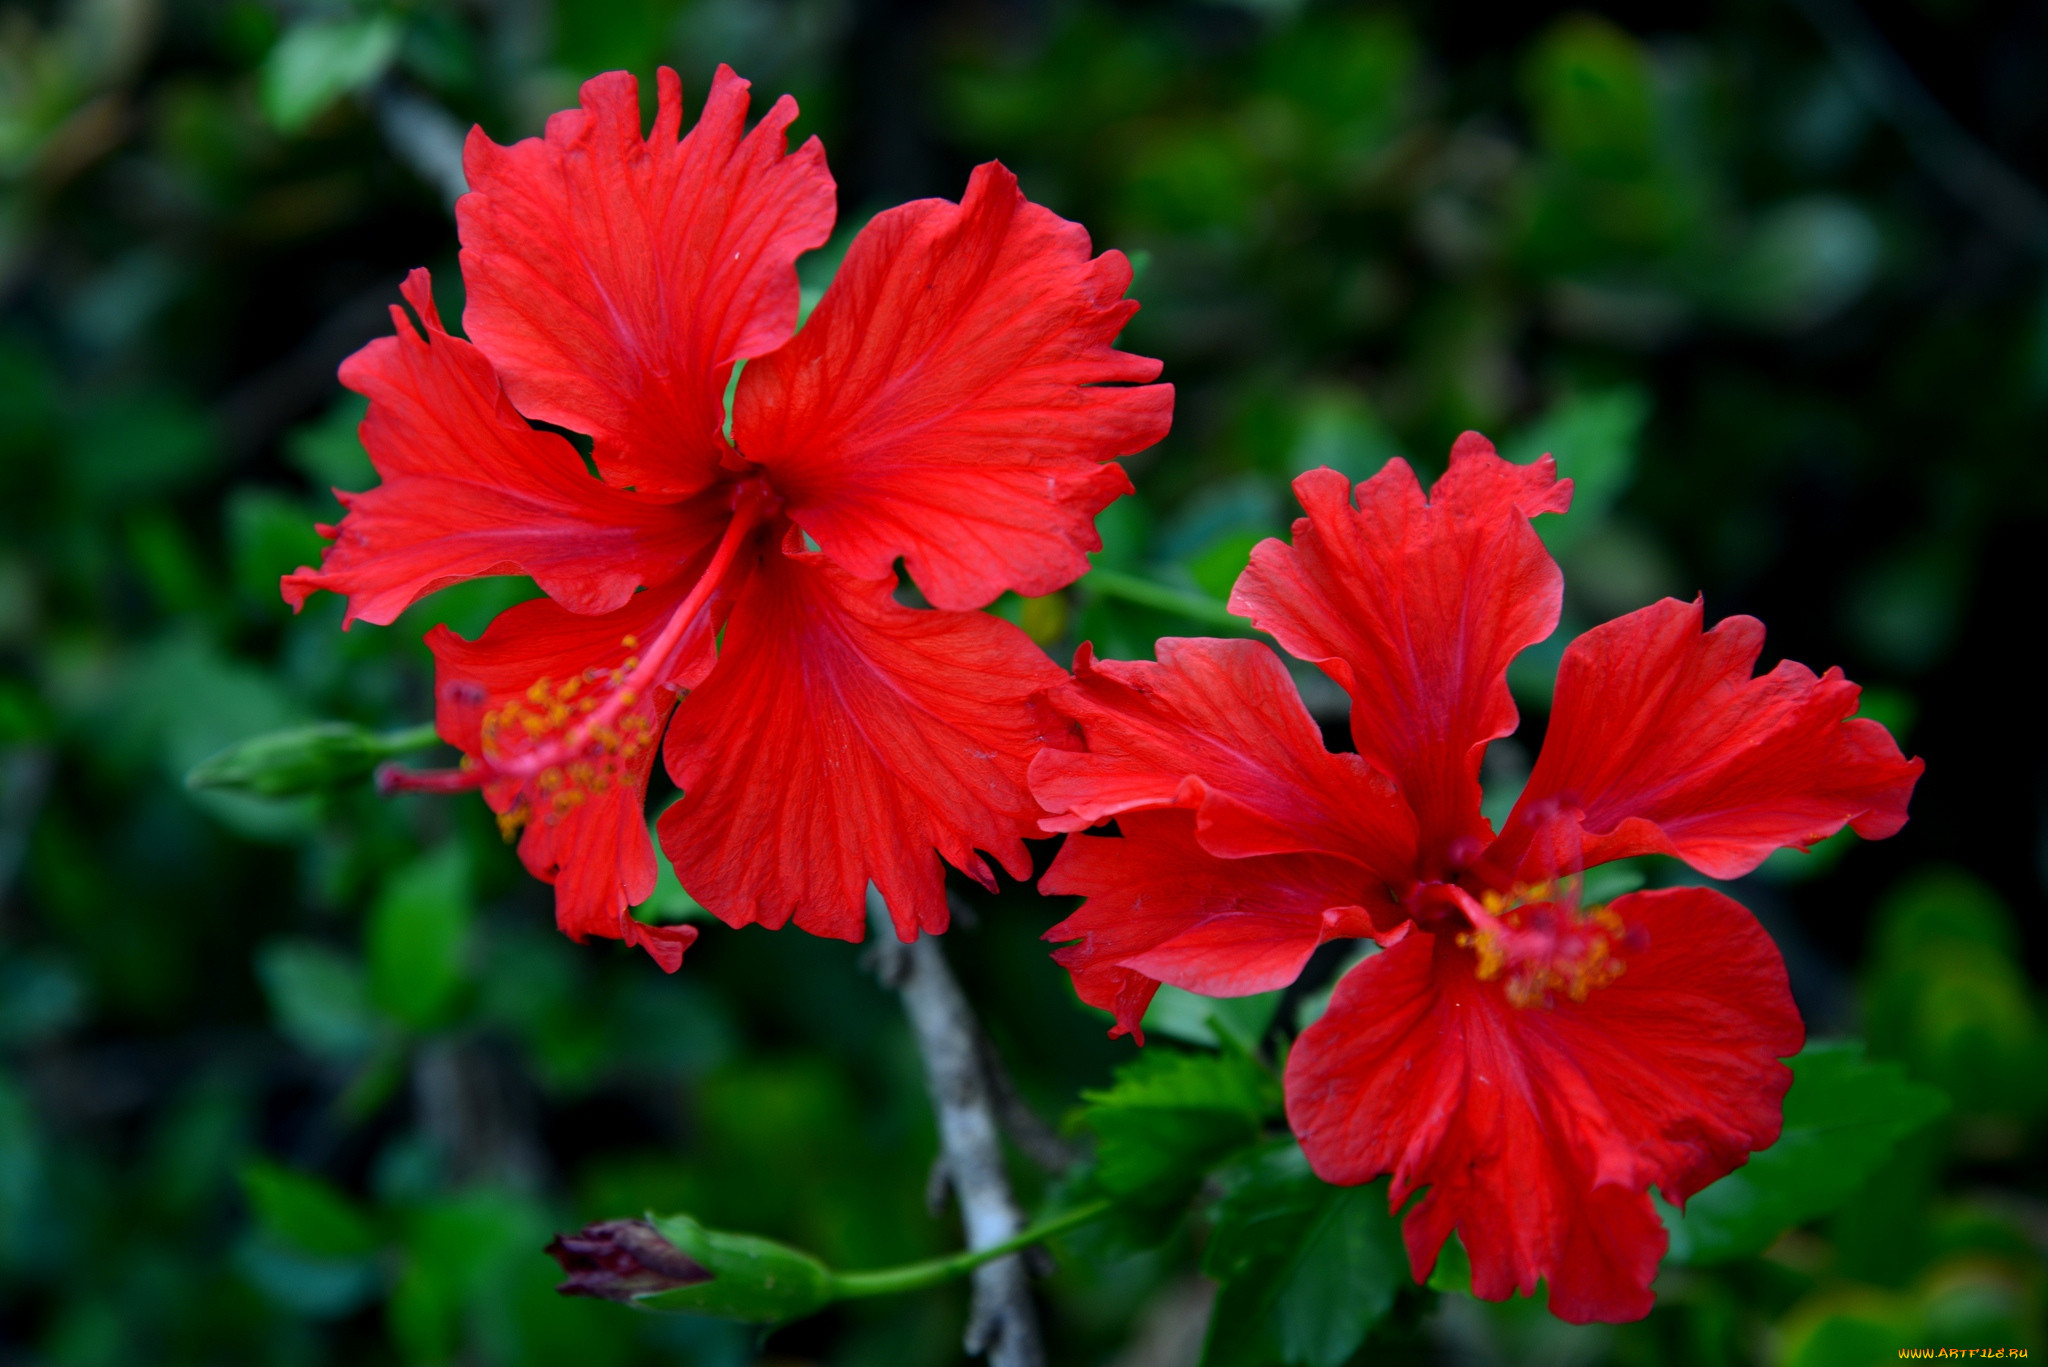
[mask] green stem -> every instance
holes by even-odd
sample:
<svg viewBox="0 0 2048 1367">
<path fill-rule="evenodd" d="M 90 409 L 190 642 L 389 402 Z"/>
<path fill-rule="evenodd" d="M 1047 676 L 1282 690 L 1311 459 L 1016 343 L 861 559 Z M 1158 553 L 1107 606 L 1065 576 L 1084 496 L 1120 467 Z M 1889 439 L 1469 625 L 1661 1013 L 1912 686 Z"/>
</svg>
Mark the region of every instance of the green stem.
<svg viewBox="0 0 2048 1367">
<path fill-rule="evenodd" d="M 1225 605 L 1205 596 L 1180 590 L 1133 575 L 1106 569 L 1095 569 L 1078 583 L 1084 590 L 1170 613 L 1242 635 L 1255 634 L 1255 629 L 1246 620 L 1231 613 Z"/>
<path fill-rule="evenodd" d="M 1082 1204 L 1030 1227 L 1002 1243 L 946 1257 L 868 1272 L 838 1273 L 833 1276 L 834 1299 L 840 1299 L 897 1294 L 937 1285 L 969 1272 L 982 1265 L 1097 1219 L 1113 1206 L 1107 1199 Z"/>
</svg>

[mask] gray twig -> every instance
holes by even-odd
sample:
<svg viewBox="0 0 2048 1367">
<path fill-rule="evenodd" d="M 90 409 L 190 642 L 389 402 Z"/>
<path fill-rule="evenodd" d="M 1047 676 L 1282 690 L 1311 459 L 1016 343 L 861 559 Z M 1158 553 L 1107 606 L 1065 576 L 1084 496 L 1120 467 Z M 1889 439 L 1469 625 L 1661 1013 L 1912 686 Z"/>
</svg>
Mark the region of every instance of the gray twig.
<svg viewBox="0 0 2048 1367">
<path fill-rule="evenodd" d="M 979 1025 L 935 938 L 921 937 L 906 945 L 897 940 L 886 904 L 872 887 L 868 895 L 875 971 L 901 997 L 925 1071 L 927 1086 L 938 1123 L 943 1174 L 958 1199 L 969 1248 L 980 1249 L 1004 1241 L 1023 1226 L 1005 1173 L 995 1094 L 983 1056 Z M 1044 1355 L 1025 1260 L 1014 1254 L 977 1268 L 965 1346 L 969 1353 L 985 1353 L 992 1367 L 1044 1367 Z"/>
</svg>

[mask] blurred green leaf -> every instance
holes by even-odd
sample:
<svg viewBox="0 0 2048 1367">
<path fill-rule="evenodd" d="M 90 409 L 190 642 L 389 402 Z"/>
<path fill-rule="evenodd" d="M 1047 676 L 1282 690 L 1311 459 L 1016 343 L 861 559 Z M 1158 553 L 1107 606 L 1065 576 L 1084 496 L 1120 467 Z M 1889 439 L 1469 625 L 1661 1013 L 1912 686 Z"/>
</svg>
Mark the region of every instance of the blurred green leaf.
<svg viewBox="0 0 2048 1367">
<path fill-rule="evenodd" d="M 109 739 L 158 758 L 165 772 L 180 781 L 196 765 L 256 732 L 278 731 L 300 720 L 298 705 L 276 676 L 243 660 L 223 654 L 197 630 L 184 630 L 151 646 L 123 672 L 120 712 Z M 243 836 L 261 840 L 289 840 L 311 829 L 315 815 L 309 803 L 255 797 L 239 790 L 187 789 L 189 800 Z"/>
<path fill-rule="evenodd" d="M 36 1228 L 46 1190 L 45 1164 L 35 1115 L 6 1070 L 0 1068 L 0 1266 L 11 1267 L 34 1255 L 37 1243 Z"/>
<path fill-rule="evenodd" d="M 285 440 L 286 459 L 320 490 L 338 489 L 351 492 L 363 490 L 377 482 L 377 475 L 357 432 L 367 412 L 368 399 L 351 392 L 343 392 L 319 419 L 293 429 Z"/>
<path fill-rule="evenodd" d="M 1283 1138 L 1219 1173 L 1225 1189 L 1202 1261 L 1203 1272 L 1222 1283 L 1204 1348 L 1201 1367 L 1261 1367 L 1274 1362 L 1296 1367 L 1342 1367 L 1360 1347 L 1372 1325 L 1387 1313 L 1408 1271 L 1398 1223 L 1388 1211 L 1385 1181 L 1350 1188 L 1330 1186 L 1314 1176 L 1295 1141 Z"/>
<path fill-rule="evenodd" d="M 1349 387 L 1322 384 L 1302 395 L 1295 413 L 1295 433 L 1287 461 L 1291 475 L 1319 468 L 1333 468 L 1356 482 L 1374 476 L 1389 460 L 1401 455 L 1398 442 L 1362 392 Z"/>
<path fill-rule="evenodd" d="M 655 889 L 646 901 L 634 908 L 636 917 L 655 924 L 670 924 L 684 921 L 713 919 L 708 911 L 682 887 L 671 861 L 664 857 L 657 857 L 658 871 Z M 650 838 L 660 847 L 658 836 L 650 822 Z"/>
<path fill-rule="evenodd" d="M 1472 1272 L 1469 1253 L 1464 1247 L 1460 1237 L 1454 1230 L 1441 1247 L 1426 1284 L 1432 1291 L 1470 1294 Z"/>
<path fill-rule="evenodd" d="M 1553 553 L 1562 556 L 1580 538 L 1600 525 L 1635 476 L 1640 436 L 1651 411 L 1651 399 L 1645 390 L 1633 385 L 1566 392 L 1532 424 L 1500 447 L 1504 458 L 1524 465 L 1547 453 L 1555 458 L 1558 475 L 1573 482 L 1571 509 L 1567 514 L 1538 517 L 1533 524 Z"/>
<path fill-rule="evenodd" d="M 315 1257 L 342 1259 L 365 1257 L 377 1251 L 383 1242 L 371 1218 L 337 1188 L 322 1179 L 269 1162 L 255 1162 L 241 1173 L 243 1190 L 263 1230 L 287 1246 Z"/>
<path fill-rule="evenodd" d="M 282 940 L 268 943 L 257 956 L 256 971 L 279 1027 L 295 1044 L 313 1054 L 345 1062 L 357 1060 L 371 1051 L 381 1031 L 362 968 L 353 958 L 327 946 L 308 941 Z"/>
<path fill-rule="evenodd" d="M 467 979 L 466 953 L 471 911 L 467 860 L 460 845 L 453 844 L 396 872 L 387 882 L 372 911 L 367 931 L 370 996 L 377 1007 L 399 1022 L 416 1030 L 431 1030 L 444 1023 Z"/>
<path fill-rule="evenodd" d="M 285 133 L 297 133 L 341 98 L 364 88 L 381 77 L 398 50 L 401 31 L 395 17 L 375 14 L 360 17 L 304 20 L 289 28 L 263 61 L 259 86 L 263 112 Z"/>
<path fill-rule="evenodd" d="M 1284 993 L 1276 991 L 1235 998 L 1209 998 L 1162 983 L 1141 1024 L 1148 1038 L 1154 1034 L 1213 1048 L 1222 1046 L 1227 1039 L 1232 1048 L 1247 1054 L 1254 1054 L 1273 1018 Z"/>
<path fill-rule="evenodd" d="M 1969 566 L 1962 550 L 1947 539 L 1925 538 L 1916 545 L 1899 547 L 1854 580 L 1844 606 L 1845 622 L 1857 643 L 1877 660 L 1907 674 L 1917 674 L 1937 663 L 1948 649 L 1959 625 L 1959 605 L 1969 589 Z"/>
<path fill-rule="evenodd" d="M 1863 1001 L 1873 1051 L 1903 1061 L 1916 1078 L 1941 1088 L 1965 1114 L 2034 1117 L 2048 1103 L 2048 1032 L 2043 1031 L 2030 984 L 2020 962 L 2019 936 L 2011 913 L 1997 893 L 1976 876 L 1958 869 L 1930 868 L 1902 881 L 1880 905 L 1870 962 L 1863 978 Z"/>
<path fill-rule="evenodd" d="M 1794 1082 L 1785 1100 L 1783 1133 L 1775 1145 L 1752 1156 L 1746 1165 L 1694 1195 L 1683 1215 L 1667 1209 L 1671 1262 L 1702 1266 L 1761 1252 L 1786 1230 L 1829 1212 L 1852 1195 L 1889 1156 L 1898 1142 L 1942 1114 L 1947 1104 L 1937 1092 L 1909 1081 L 1895 1065 L 1866 1061 L 1861 1043 L 1825 1042 L 1808 1046 L 1792 1063 Z"/>
<path fill-rule="evenodd" d="M 1202 591 L 1218 601 L 1227 601 L 1235 583 L 1246 567 L 1253 548 L 1268 537 L 1263 532 L 1239 529 L 1224 533 L 1186 563 L 1188 571 Z"/>
<path fill-rule="evenodd" d="M 268 489 L 244 485 L 230 493 L 225 511 L 227 535 L 236 585 L 247 599 L 272 614 L 282 616 L 287 610 L 279 588 L 279 578 L 303 566 L 317 566 L 328 543 L 315 532 L 315 521 L 302 500 Z"/>
<path fill-rule="evenodd" d="M 1744 248 L 1731 262 L 1721 288 L 1721 305 L 1754 325 L 1789 331 L 1814 326 L 1842 310 L 1862 294 L 1873 279 L 1882 256 L 1882 241 L 1876 225 L 1861 207 L 1836 195 L 1811 195 L 1774 207 L 1762 217 Z"/>
<path fill-rule="evenodd" d="M 507 1192 L 478 1188 L 441 1198 L 413 1214 L 403 1232 L 404 1263 L 386 1310 L 394 1337 L 411 1364 L 438 1364 L 454 1362 L 462 1345 L 464 1322 L 487 1310 L 503 1311 L 503 1291 L 518 1283 L 519 1266 L 537 1258 L 546 1237 L 547 1221 L 529 1201 Z M 517 1362 L 519 1355 L 515 1344 L 501 1344 L 498 1353 Z"/>
<path fill-rule="evenodd" d="M 1544 144 L 1587 174 L 1610 178 L 1632 177 L 1646 172 L 1654 159 L 1657 121 L 1650 59 L 1639 43 L 1614 24 L 1589 16 L 1573 16 L 1554 25 L 1529 54 L 1525 85 Z"/>
<path fill-rule="evenodd" d="M 187 398 L 169 390 L 129 390 L 87 406 L 75 423 L 75 453 L 65 468 L 76 488 L 90 503 L 104 505 L 133 504 L 166 494 L 208 474 L 220 454 L 210 419 Z"/>
<path fill-rule="evenodd" d="M 1213 1163 L 1256 1140 L 1266 1123 L 1281 1113 L 1278 1081 L 1253 1059 L 1231 1048 L 1216 1054 L 1196 1054 L 1154 1046 L 1118 1070 L 1112 1088 L 1084 1093 L 1079 1122 L 1098 1137 L 1094 1179 L 1105 1192 L 1143 1206 L 1166 1208 L 1184 1203 Z"/>
<path fill-rule="evenodd" d="M 0 961 L 0 1047 L 18 1048 L 43 1043 L 71 1028 L 83 1016 L 87 1003 L 84 985 L 69 962 L 48 953 L 11 949 Z"/>
</svg>

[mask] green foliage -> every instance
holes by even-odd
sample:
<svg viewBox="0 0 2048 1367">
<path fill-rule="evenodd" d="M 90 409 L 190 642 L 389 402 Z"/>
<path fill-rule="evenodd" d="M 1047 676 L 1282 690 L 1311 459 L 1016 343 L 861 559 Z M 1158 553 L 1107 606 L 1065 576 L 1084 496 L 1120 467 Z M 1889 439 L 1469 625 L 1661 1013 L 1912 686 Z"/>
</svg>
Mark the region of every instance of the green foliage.
<svg viewBox="0 0 2048 1367">
<path fill-rule="evenodd" d="M 389 15 L 375 14 L 358 17 L 308 20 L 295 25 L 285 33 L 263 62 L 260 87 L 263 110 L 278 128 L 285 133 L 297 133 L 344 96 L 367 87 L 385 72 L 398 50 L 401 34 L 397 22 Z"/>
<path fill-rule="evenodd" d="M 1246 1055 L 1255 1054 L 1279 1007 L 1282 994 L 1278 991 L 1237 998 L 1207 998 L 1162 984 L 1141 1022 L 1148 1038 L 1156 1035 L 1213 1048 L 1225 1047 Z"/>
<path fill-rule="evenodd" d="M 1277 1080 L 1254 1059 L 1232 1048 L 1216 1054 L 1193 1054 L 1156 1046 L 1118 1070 L 1113 1088 L 1085 1093 L 1077 1120 L 1098 1138 L 1093 1180 L 1103 1191 L 1139 1207 L 1168 1208 L 1184 1204 L 1211 1165 L 1255 1141 L 1268 1121 L 1279 1118 L 1280 1094 Z"/>
<path fill-rule="evenodd" d="M 467 856 L 459 846 L 453 846 L 395 872 L 372 908 L 367 937 L 368 983 L 371 1000 L 395 1020 L 414 1029 L 429 1030 L 446 1021 L 467 981 L 467 939 L 472 918 Z"/>
<path fill-rule="evenodd" d="M 1866 1061 L 1860 1043 L 1812 1044 L 1792 1062 L 1794 1081 L 1785 1101 L 1783 1130 L 1776 1144 L 1752 1156 L 1746 1165 L 1692 1196 L 1683 1214 L 1667 1210 L 1666 1221 L 1671 1237 L 1670 1261 L 1681 1264 L 1708 1265 L 1762 1252 L 1784 1231 L 1829 1213 L 1851 1197 L 1886 1162 L 1901 1139 L 1928 1124 L 1948 1109 L 1941 1095 L 1910 1081 L 1894 1066 Z"/>
<path fill-rule="evenodd" d="M 356 1060 L 368 1052 L 379 1035 L 379 1024 L 360 965 L 350 956 L 314 942 L 275 941 L 263 948 L 255 967 L 281 1031 L 299 1047 L 316 1056 L 344 1061 Z"/>
<path fill-rule="evenodd" d="M 276 577 L 317 557 L 340 490 L 376 483 L 335 363 L 386 328 L 393 281 L 426 264 L 449 322 L 462 319 L 454 225 L 397 112 L 422 105 L 504 142 L 530 136 L 598 70 L 676 68 L 693 110 L 720 60 L 754 80 L 755 114 L 787 89 L 829 149 L 844 209 L 830 247 L 799 262 L 808 311 L 865 215 L 907 197 L 960 194 L 959 168 L 1000 157 L 1042 202 L 1139 267 L 1124 347 L 1163 360 L 1178 397 L 1169 440 L 1125 461 L 1140 491 L 1104 510 L 1098 571 L 1057 596 L 1006 606 L 1058 660 L 1085 638 L 1105 656 L 1145 657 L 1160 634 L 1250 634 L 1223 602 L 1253 543 L 1290 525 L 1289 479 L 1323 465 L 1362 480 L 1402 455 L 1428 480 L 1459 429 L 1477 426 L 1519 461 L 1549 449 L 1576 486 L 1574 513 L 1537 522 L 1566 575 L 1563 624 L 1512 671 L 1527 734 L 1489 750 L 1483 781 L 1496 816 L 1519 788 L 1565 642 L 1664 593 L 1767 622 L 1766 657 L 1845 667 L 1874 715 L 1928 749 L 1931 771 L 1900 837 L 1776 859 L 1739 890 L 1782 933 L 1813 1032 L 1868 1031 L 1871 1058 L 1802 1057 L 1783 1142 L 1692 1202 L 1650 1318 L 1610 1329 L 1561 1326 L 1533 1299 L 1477 1303 L 1455 1238 L 1425 1289 L 1365 1267 L 1390 1227 L 1375 1186 L 1334 1194 L 1289 1166 L 1269 1075 L 1335 980 L 1224 1003 L 1161 992 L 1129 1092 L 1108 1080 L 1134 1053 L 1082 1007 L 1036 937 L 1064 909 L 1009 888 L 946 938 L 1022 1097 L 1048 1115 L 1107 1085 L 1074 1136 L 1127 1191 L 1109 1238 L 1069 1235 L 1042 1295 L 1053 1362 L 1108 1364 L 1188 1310 L 1197 1258 L 1233 1258 L 1217 1340 L 1260 1361 L 1334 1360 L 1373 1311 L 1354 1360 L 1705 1366 L 1866 1361 L 1934 1343 L 2040 1344 L 2044 1261 L 2030 1232 L 2048 1093 L 2037 977 L 2039 756 L 2010 734 L 2032 703 L 2015 648 L 2035 615 L 2029 549 L 2048 527 L 2048 309 L 2038 253 L 1856 80 L 1795 7 L 1720 7 L 1710 19 L 1538 6 L 1482 33 L 1442 7 L 1343 4 L 968 6 L 920 29 L 883 10 L 790 0 L 511 5 L 96 0 L 10 9 L 0 40 L 0 1289 L 9 1355 L 50 1364 L 706 1364 L 782 1359 L 935 1367 L 959 1361 L 961 1289 L 851 1303 L 761 1343 L 749 1326 L 561 1299 L 540 1248 L 554 1230 L 654 1207 L 816 1250 L 835 1267 L 880 1268 L 957 1248 L 955 1212 L 926 1213 L 932 1120 L 897 1008 L 839 943 L 716 926 L 668 871 L 644 915 L 704 929 L 676 978 L 611 943 L 572 944 L 475 797 L 378 799 L 361 780 L 371 742 L 427 723 L 435 694 L 423 630 L 442 621 L 469 638 L 535 586 L 509 577 L 447 588 L 388 628 L 340 626 L 330 594 L 290 612 Z M 2020 6 L 1872 8 L 1870 25 L 1991 156 L 2038 180 L 2009 73 L 2043 65 Z M 306 1190 L 373 1231 L 374 1245 L 285 1232 Z M 1014 1154 L 1026 1204 L 1109 1189 L 1090 1174 L 1040 1172 Z M 1339 745 L 1347 703 L 1326 678 L 1301 670 L 1306 701 Z M 242 787 L 186 788 L 189 770 L 256 737 L 231 775 Z M 1933 1089 L 1952 1117 L 1894 1138 Z"/>
<path fill-rule="evenodd" d="M 356 1205 L 327 1182 L 271 1163 L 259 1162 L 242 1170 L 242 1187 L 261 1230 L 279 1242 L 307 1255 L 332 1259 L 360 1258 L 377 1250 L 382 1242 L 372 1222 Z"/>
<path fill-rule="evenodd" d="M 1201 1359 L 1204 1367 L 1264 1367 L 1275 1362 L 1295 1367 L 1341 1367 L 1353 1357 L 1373 1325 L 1387 1313 L 1407 1275 L 1406 1257 L 1395 1218 L 1388 1213 L 1385 1182 L 1352 1188 L 1332 1187 L 1313 1176 L 1298 1146 L 1291 1139 L 1274 1141 L 1221 1171 L 1223 1193 L 1202 1262 L 1204 1273 L 1222 1284 Z"/>
<path fill-rule="evenodd" d="M 1991 888 L 1961 869 L 1927 870 L 1895 888 L 1879 910 L 1873 952 L 1864 978 L 1864 999 L 1873 1051 L 1902 1060 L 1916 1077 L 1943 1090 L 1963 1113 L 2032 1119 L 2048 1105 L 2048 1046 L 2031 987 L 2020 965 L 2018 938 L 2009 909 Z"/>
</svg>

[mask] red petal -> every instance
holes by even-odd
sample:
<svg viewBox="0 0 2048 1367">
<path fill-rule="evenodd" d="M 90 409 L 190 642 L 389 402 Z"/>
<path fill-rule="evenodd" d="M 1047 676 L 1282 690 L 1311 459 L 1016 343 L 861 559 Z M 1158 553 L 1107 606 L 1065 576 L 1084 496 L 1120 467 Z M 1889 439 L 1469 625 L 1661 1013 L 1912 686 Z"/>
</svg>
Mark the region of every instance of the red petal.
<svg viewBox="0 0 2048 1367">
<path fill-rule="evenodd" d="M 468 299 L 464 320 L 468 332 L 496 363 L 522 412 L 594 437 L 596 463 L 609 481 L 647 491 L 689 493 L 713 481 L 725 451 L 723 398 L 733 362 L 774 351 L 795 329 L 799 300 L 795 256 L 827 241 L 834 220 L 835 189 L 816 138 L 786 156 L 786 130 L 798 111 L 786 95 L 747 133 L 748 84 L 721 65 L 695 128 L 681 140 L 681 89 L 674 71 L 662 68 L 654 131 L 643 139 L 637 81 L 629 73 L 609 72 L 584 83 L 580 108 L 553 115 L 544 136 L 501 148 L 473 129 L 464 154 L 470 192 L 456 205 Z"/>
<path fill-rule="evenodd" d="M 1649 1288 L 1666 1239 L 1645 1192 L 1653 1183 L 1678 1202 L 1776 1140 L 1790 1072 L 1778 1060 L 1799 1050 L 1804 1035 L 1776 948 L 1748 911 L 1715 891 L 1689 888 L 1630 894 L 1610 906 L 1641 947 L 1620 949 L 1626 971 L 1584 1000 L 1521 1008 L 1510 1005 L 1499 981 L 1476 978 L 1474 956 L 1450 935 L 1416 935 L 1361 964 L 1340 983 L 1327 1014 L 1303 1033 L 1290 1057 L 1286 1078 L 1289 1120 L 1319 1176 L 1352 1185 L 1391 1171 L 1394 1209 L 1420 1186 L 1431 1189 L 1406 1221 L 1412 1270 L 1422 1280 L 1454 1227 L 1472 1258 L 1474 1294 L 1495 1300 L 1548 1279 L 1552 1310 L 1571 1321 L 1639 1319 L 1653 1304 Z"/>
<path fill-rule="evenodd" d="M 1082 908 L 1044 934 L 1048 941 L 1080 940 L 1055 952 L 1053 958 L 1069 970 L 1081 999 L 1117 1015 L 1112 1037 L 1136 1030 L 1159 981 L 1210 996 L 1243 996 L 1283 987 L 1294 980 L 1312 952 L 1329 938 L 1370 934 L 1365 912 L 1357 906 L 1359 871 L 1348 861 L 1313 855 L 1283 855 L 1220 860 L 1196 843 L 1194 814 L 1172 810 L 1126 813 L 1118 819 L 1121 839 L 1071 834 L 1039 884 L 1042 894 L 1086 896 Z"/>
<path fill-rule="evenodd" d="M 1585 633 L 1565 651 L 1544 747 L 1495 858 L 1510 869 L 1545 814 L 1564 808 L 1580 811 L 1586 865 L 1655 851 L 1677 855 L 1712 878 L 1732 878 L 1747 873 L 1780 846 L 1809 846 L 1849 825 L 1869 839 L 1899 830 L 1923 762 L 1907 761 L 1882 725 L 1853 717 L 1860 690 L 1834 669 L 1822 677 L 1788 660 L 1760 679 L 1751 675 L 1763 644 L 1764 628 L 1751 617 L 1731 617 L 1703 633 L 1703 606 L 1667 599 Z"/>
<path fill-rule="evenodd" d="M 709 552 L 731 512 L 726 500 L 711 497 L 668 503 L 612 489 L 589 475 L 581 458 L 563 437 L 531 428 L 507 400 L 488 359 L 468 342 L 445 333 L 434 304 L 427 271 L 414 270 L 401 288 L 424 324 L 424 335 L 394 306 L 397 336 L 373 341 L 342 364 L 342 382 L 372 400 L 360 436 L 384 482 L 365 493 L 340 495 L 349 508 L 318 571 L 303 567 L 282 580 L 283 595 L 296 610 L 314 590 L 326 589 L 349 597 L 345 623 L 358 618 L 387 625 L 412 602 L 436 589 L 479 575 L 528 573 L 555 599 L 576 612 L 600 613 L 621 607 L 639 586 L 671 579 Z"/>
<path fill-rule="evenodd" d="M 1413 820 L 1385 779 L 1351 754 L 1330 754 L 1278 656 L 1260 642 L 1237 640 L 1163 638 L 1157 643 L 1158 662 L 1095 661 L 1085 644 L 1076 657 L 1074 677 L 1049 692 L 1051 707 L 1079 724 L 1087 750 L 1044 749 L 1031 764 L 1032 792 L 1051 815 L 1040 823 L 1045 830 L 1077 831 L 1128 811 L 1178 805 L 1196 810 L 1201 845 L 1223 858 L 1308 851 L 1340 856 L 1361 866 L 1350 901 L 1388 902 L 1387 883 L 1404 884 L 1413 859 Z"/>
<path fill-rule="evenodd" d="M 1102 507 L 1132 488 L 1121 469 L 1101 463 L 1151 446 L 1165 435 L 1171 418 L 1171 386 L 1130 384 L 1155 379 L 1161 363 L 1117 351 L 1110 345 L 1138 305 L 1123 298 L 1132 270 L 1118 251 L 1091 259 L 1087 232 L 1025 199 L 1007 169 L 990 162 L 975 170 L 962 203 L 922 200 L 877 215 L 858 235 L 825 298 L 789 346 L 745 369 L 736 401 L 735 436 L 746 456 L 770 468 L 794 518 L 832 558 L 860 579 L 884 578 L 900 555 L 926 599 L 945 610 L 980 607 L 1008 588 L 1030 595 L 1049 593 L 1087 572 L 1085 553 L 1101 547 L 1092 522 Z"/>
<path fill-rule="evenodd" d="M 992 615 L 907 609 L 893 601 L 894 579 L 858 581 L 818 554 L 771 554 L 734 609 L 715 671 L 679 708 L 668 734 L 666 762 L 685 795 L 660 818 L 660 837 L 687 888 L 727 924 L 796 925 L 815 934 L 859 941 L 865 922 L 865 890 L 871 879 L 885 897 L 903 938 L 944 930 L 948 920 L 942 869 L 931 853 L 987 884 L 994 880 L 975 849 L 991 852 L 1016 878 L 1028 876 L 1031 860 L 1021 838 L 1035 833 L 1036 808 L 1023 783 L 1027 758 L 1041 742 L 1027 700 L 1063 675 L 1020 631 Z"/>
<path fill-rule="evenodd" d="M 1479 811 L 1478 771 L 1486 741 L 1512 733 L 1518 717 L 1504 678 L 1513 656 L 1550 635 L 1558 619 L 1563 580 L 1528 519 L 1568 507 L 1571 483 L 1556 481 L 1550 457 L 1522 467 L 1500 460 L 1482 437 L 1466 432 L 1427 501 L 1408 464 L 1396 459 L 1353 493 L 1345 477 L 1328 469 L 1306 472 L 1293 485 L 1308 516 L 1294 522 L 1292 547 L 1272 539 L 1257 546 L 1232 595 L 1230 607 L 1272 633 L 1291 654 L 1318 663 L 1353 698 L 1352 729 L 1359 753 L 1397 780 L 1421 827 L 1425 874 L 1442 875 L 1454 841 L 1493 835 Z"/>
<path fill-rule="evenodd" d="M 519 852 L 530 872 L 555 886 L 558 927 L 578 941 L 593 934 L 644 946 L 671 973 L 696 935 L 695 928 L 643 926 L 627 909 L 652 895 L 658 868 L 645 817 L 645 794 L 663 722 L 674 704 L 675 687 L 654 688 L 628 708 L 615 729 L 645 742 L 620 751 L 603 769 L 602 782 L 559 774 L 548 786 L 495 773 L 483 739 L 484 718 L 512 706 L 540 712 L 568 680 L 587 680 L 618 668 L 635 652 L 628 639 L 643 643 L 657 633 L 682 594 L 653 592 L 636 595 L 625 609 L 600 616 L 578 616 L 543 598 L 519 604 L 500 614 L 477 641 L 469 643 L 441 625 L 426 636 L 437 661 L 437 731 L 485 770 L 484 798 L 499 813 L 525 812 Z M 708 668 L 715 618 L 708 613 L 684 651 L 692 678 Z M 597 696 L 600 683 L 570 700 Z"/>
</svg>

